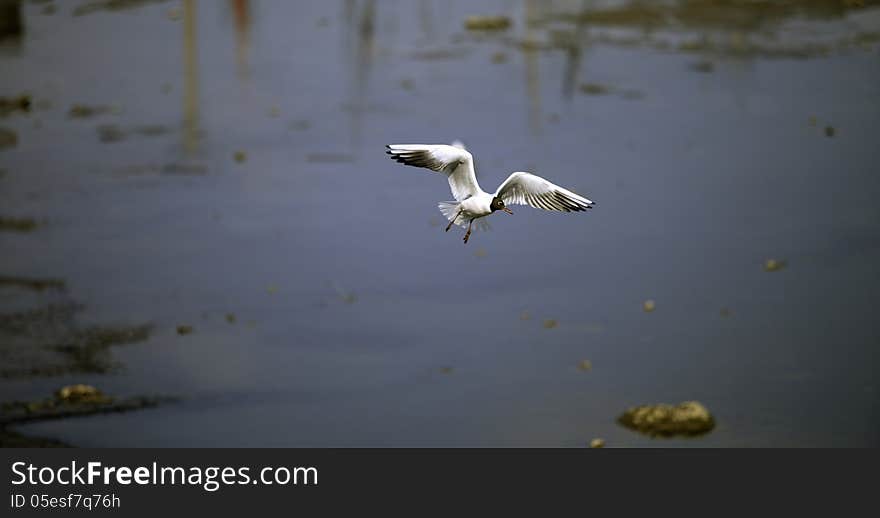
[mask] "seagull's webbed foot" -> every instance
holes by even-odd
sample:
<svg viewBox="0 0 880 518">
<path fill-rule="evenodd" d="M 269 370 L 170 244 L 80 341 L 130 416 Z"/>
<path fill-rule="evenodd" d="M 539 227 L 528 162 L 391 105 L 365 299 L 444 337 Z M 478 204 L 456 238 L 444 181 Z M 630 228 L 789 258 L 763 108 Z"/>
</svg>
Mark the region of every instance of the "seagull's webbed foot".
<svg viewBox="0 0 880 518">
<path fill-rule="evenodd" d="M 463 240 L 466 245 L 471 234 L 472 226 L 474 219 L 471 219 L 469 223 L 468 227 L 463 239 Z"/>
<path fill-rule="evenodd" d="M 450 230 L 454 223 L 462 213 L 462 209 L 460 209 L 456 216 L 450 220 L 445 230 L 447 232 Z"/>
</svg>

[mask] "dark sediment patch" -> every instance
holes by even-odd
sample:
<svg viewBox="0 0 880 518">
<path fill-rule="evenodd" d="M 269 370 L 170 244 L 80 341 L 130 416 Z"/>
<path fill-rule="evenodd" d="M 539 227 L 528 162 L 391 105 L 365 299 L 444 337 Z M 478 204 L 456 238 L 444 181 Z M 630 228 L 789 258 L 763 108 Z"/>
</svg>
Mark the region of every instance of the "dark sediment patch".
<svg viewBox="0 0 880 518">
<path fill-rule="evenodd" d="M 113 360 L 110 351 L 111 347 L 145 341 L 150 335 L 153 327 L 149 324 L 130 326 L 91 326 L 82 328 L 77 325 L 75 317 L 83 306 L 73 303 L 56 303 L 40 308 L 12 313 L 0 314 L 0 378 L 22 378 L 55 376 L 74 373 L 108 373 L 121 367 Z"/>
</svg>

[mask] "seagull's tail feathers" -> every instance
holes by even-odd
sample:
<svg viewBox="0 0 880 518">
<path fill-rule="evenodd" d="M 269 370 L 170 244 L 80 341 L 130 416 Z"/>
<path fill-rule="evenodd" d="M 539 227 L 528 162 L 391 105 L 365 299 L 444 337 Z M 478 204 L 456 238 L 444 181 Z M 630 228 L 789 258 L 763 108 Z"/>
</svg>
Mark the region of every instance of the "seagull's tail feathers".
<svg viewBox="0 0 880 518">
<path fill-rule="evenodd" d="M 467 228 L 468 224 L 467 218 L 459 215 L 460 202 L 445 201 L 438 203 L 438 207 L 445 218 L 449 221 L 452 221 L 456 217 L 455 224 L 463 228 Z M 473 229 L 477 230 L 486 231 L 491 230 L 491 227 L 484 217 L 474 220 Z"/>
</svg>

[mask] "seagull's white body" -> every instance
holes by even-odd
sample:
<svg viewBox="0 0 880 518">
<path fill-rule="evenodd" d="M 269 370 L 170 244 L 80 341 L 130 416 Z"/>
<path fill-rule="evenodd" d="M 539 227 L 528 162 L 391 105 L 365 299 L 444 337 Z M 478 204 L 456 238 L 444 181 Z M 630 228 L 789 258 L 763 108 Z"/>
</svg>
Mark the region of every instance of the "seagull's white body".
<svg viewBox="0 0 880 518">
<path fill-rule="evenodd" d="M 453 223 L 468 228 L 464 240 L 466 244 L 472 223 L 499 210 L 513 214 L 506 206 L 512 204 L 528 205 L 539 209 L 569 212 L 584 211 L 593 207 L 593 202 L 573 192 L 556 185 L 539 176 L 525 172 L 513 172 L 492 195 L 482 190 L 477 182 L 472 155 L 459 143 L 449 145 L 403 144 L 387 145 L 387 153 L 398 162 L 408 165 L 427 168 L 446 175 L 456 202 L 439 202 L 439 209 L 450 222 L 447 231 Z"/>
</svg>

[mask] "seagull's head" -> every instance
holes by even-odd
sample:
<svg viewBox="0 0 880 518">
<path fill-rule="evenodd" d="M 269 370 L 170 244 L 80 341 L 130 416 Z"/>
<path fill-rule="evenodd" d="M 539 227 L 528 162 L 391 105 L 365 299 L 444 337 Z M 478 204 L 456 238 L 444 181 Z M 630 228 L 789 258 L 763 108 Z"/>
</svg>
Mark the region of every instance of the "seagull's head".
<svg viewBox="0 0 880 518">
<path fill-rule="evenodd" d="M 505 206 L 504 202 L 501 198 L 497 197 L 493 197 L 490 207 L 491 211 L 494 212 L 498 210 L 501 210 L 509 214 L 514 214 L 511 210 Z"/>
</svg>

